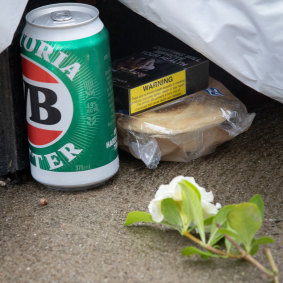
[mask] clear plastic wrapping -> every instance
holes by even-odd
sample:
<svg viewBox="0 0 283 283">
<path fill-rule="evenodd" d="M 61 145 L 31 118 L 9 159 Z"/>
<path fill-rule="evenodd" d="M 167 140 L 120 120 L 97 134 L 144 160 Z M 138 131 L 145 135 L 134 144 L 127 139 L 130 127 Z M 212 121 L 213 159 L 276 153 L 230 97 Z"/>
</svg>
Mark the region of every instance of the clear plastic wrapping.
<svg viewBox="0 0 283 283">
<path fill-rule="evenodd" d="M 120 148 L 129 152 L 137 158 L 142 160 L 148 168 L 156 168 L 161 160 L 170 161 L 186 162 L 213 152 L 217 146 L 235 137 L 249 128 L 255 116 L 254 112 L 249 115 L 243 103 L 238 100 L 234 95 L 219 82 L 211 78 L 207 89 L 168 103 L 135 116 L 130 116 L 121 114 L 117 114 L 118 141 Z"/>
</svg>

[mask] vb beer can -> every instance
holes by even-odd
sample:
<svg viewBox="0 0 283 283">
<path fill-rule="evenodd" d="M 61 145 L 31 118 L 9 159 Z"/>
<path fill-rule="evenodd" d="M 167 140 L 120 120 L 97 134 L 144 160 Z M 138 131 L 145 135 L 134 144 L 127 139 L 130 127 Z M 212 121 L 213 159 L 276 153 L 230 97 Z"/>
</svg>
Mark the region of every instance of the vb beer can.
<svg viewBox="0 0 283 283">
<path fill-rule="evenodd" d="M 119 166 L 115 120 L 111 65 L 108 32 L 99 18 L 99 13 L 97 9 L 90 5 L 74 3 L 66 3 L 44 6 L 33 10 L 26 15 L 26 25 L 20 39 L 23 78 L 26 103 L 26 114 L 28 130 L 31 171 L 33 178 L 50 188 L 64 190 L 79 190 L 93 187 L 107 180 L 117 172 Z"/>
</svg>

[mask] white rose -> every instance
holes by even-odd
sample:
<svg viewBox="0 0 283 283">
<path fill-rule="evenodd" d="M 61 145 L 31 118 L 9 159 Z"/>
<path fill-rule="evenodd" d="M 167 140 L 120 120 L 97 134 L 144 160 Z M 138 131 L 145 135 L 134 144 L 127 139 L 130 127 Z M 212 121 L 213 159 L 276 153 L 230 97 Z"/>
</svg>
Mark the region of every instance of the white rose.
<svg viewBox="0 0 283 283">
<path fill-rule="evenodd" d="M 169 184 L 164 185 L 160 185 L 160 186 L 155 195 L 155 197 L 150 203 L 148 207 L 150 213 L 154 221 L 159 223 L 163 221 L 164 217 L 161 211 L 161 201 L 164 199 L 171 198 L 176 201 L 182 201 L 181 187 L 177 184 L 182 180 L 186 180 L 195 186 L 199 190 L 201 197 L 201 204 L 203 211 L 204 217 L 205 219 L 216 214 L 221 207 L 220 203 L 213 204 L 214 197 L 212 191 L 208 192 L 202 187 L 201 187 L 196 183 L 194 178 L 192 177 L 176 176 L 178 177 L 173 178 Z"/>
</svg>

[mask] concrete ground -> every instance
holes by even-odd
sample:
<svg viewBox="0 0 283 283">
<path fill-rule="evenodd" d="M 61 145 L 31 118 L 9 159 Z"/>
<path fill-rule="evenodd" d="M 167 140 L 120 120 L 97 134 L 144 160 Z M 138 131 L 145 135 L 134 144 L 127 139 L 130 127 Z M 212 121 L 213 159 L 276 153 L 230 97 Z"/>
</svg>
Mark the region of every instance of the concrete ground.
<svg viewBox="0 0 283 283">
<path fill-rule="evenodd" d="M 193 176 L 198 183 L 215 194 L 215 201 L 223 204 L 236 203 L 249 200 L 254 194 L 259 193 L 263 197 L 266 207 L 265 221 L 257 236 L 270 235 L 275 239 L 275 243 L 268 245 L 281 272 L 283 263 L 282 212 L 282 194 L 283 134 L 282 130 L 283 120 L 283 105 L 275 102 L 258 107 L 256 111 L 257 115 L 250 129 L 245 133 L 219 147 L 216 152 L 188 163 L 180 163 L 162 162 L 156 170 L 149 170 L 138 160 L 125 153 L 120 153 L 121 165 L 118 175 L 99 188 L 83 192 L 70 193 L 49 191 L 41 185 L 29 178 L 21 185 L 11 185 L 0 188 L 0 282 L 7 282 L 225 282 L 268 282 L 257 269 L 244 261 L 215 259 L 204 261 L 195 255 L 188 259 L 181 255 L 181 250 L 192 243 L 175 232 L 155 225 L 137 225 L 130 227 L 123 226 L 128 212 L 135 210 L 146 210 L 149 202 L 160 184 L 167 183 L 177 175 Z M 256 258 L 268 267 L 262 247 Z M 43 197 L 48 200 L 47 206 L 40 206 L 39 200 Z"/>
</svg>

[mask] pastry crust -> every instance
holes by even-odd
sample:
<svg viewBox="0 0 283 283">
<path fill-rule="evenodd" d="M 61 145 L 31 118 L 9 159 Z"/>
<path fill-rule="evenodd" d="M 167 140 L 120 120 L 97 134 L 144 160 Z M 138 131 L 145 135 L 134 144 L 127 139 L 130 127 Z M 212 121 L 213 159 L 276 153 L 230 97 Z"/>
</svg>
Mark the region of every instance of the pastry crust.
<svg viewBox="0 0 283 283">
<path fill-rule="evenodd" d="M 170 107 L 148 112 L 143 113 L 131 120 L 131 122 L 123 125 L 123 127 L 127 128 L 134 131 L 141 132 L 146 134 L 163 135 L 170 134 L 168 135 L 176 134 L 180 134 L 197 130 L 203 128 L 210 127 L 213 125 L 220 124 L 225 120 L 220 109 L 216 107 L 208 105 L 202 105 L 199 101 L 191 103 L 176 103 L 175 107 L 170 106 Z"/>
</svg>

